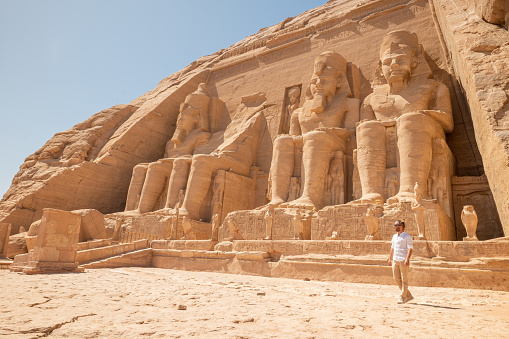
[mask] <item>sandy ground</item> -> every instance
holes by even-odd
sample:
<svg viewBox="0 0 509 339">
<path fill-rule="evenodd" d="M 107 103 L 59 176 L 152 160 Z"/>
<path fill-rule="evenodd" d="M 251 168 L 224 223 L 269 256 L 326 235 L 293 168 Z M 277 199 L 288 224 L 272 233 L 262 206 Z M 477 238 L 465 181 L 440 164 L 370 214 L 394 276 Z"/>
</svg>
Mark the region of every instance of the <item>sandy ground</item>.
<svg viewBox="0 0 509 339">
<path fill-rule="evenodd" d="M 0 270 L 0 281 L 2 288 L 0 304 L 0 336 L 12 338 L 64 337 L 95 338 L 169 337 L 174 338 L 329 338 L 352 337 L 509 337 L 509 292 L 416 287 L 410 288 L 416 299 L 404 305 L 396 304 L 398 290 L 396 286 L 293 280 L 211 273 L 178 271 L 152 268 L 120 268 L 116 269 L 92 269 L 77 274 L 26 275 Z"/>
</svg>

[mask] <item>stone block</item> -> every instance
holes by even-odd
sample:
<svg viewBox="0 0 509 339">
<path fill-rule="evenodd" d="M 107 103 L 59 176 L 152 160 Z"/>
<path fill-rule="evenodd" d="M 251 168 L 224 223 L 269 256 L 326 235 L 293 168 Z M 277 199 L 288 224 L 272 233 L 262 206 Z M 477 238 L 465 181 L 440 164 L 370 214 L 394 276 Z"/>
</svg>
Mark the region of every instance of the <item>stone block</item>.
<svg viewBox="0 0 509 339">
<path fill-rule="evenodd" d="M 98 211 L 94 209 L 83 209 L 79 210 L 75 210 L 72 212 L 81 215 L 81 221 L 79 241 L 82 242 L 90 240 L 99 239 L 103 239 L 107 238 L 105 223 L 104 219 L 104 215 Z"/>
</svg>

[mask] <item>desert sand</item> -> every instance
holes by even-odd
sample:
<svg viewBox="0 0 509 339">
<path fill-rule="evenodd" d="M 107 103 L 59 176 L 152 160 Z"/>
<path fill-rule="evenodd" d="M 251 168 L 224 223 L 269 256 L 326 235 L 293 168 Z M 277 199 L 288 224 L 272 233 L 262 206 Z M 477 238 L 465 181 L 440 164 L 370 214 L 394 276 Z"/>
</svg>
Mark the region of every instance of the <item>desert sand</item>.
<svg viewBox="0 0 509 339">
<path fill-rule="evenodd" d="M 24 275 L 1 270 L 0 274 L 3 290 L 0 306 L 0 336 L 12 338 L 63 337 L 96 338 L 168 337 L 173 338 L 324 338 L 357 337 L 507 337 L 509 330 L 509 292 L 439 288 L 411 287 L 415 300 L 401 306 L 396 303 L 398 292 L 397 286 L 295 280 L 213 273 L 181 271 L 152 268 L 118 268 L 114 269 L 90 269 L 83 273 L 39 275 Z"/>
</svg>

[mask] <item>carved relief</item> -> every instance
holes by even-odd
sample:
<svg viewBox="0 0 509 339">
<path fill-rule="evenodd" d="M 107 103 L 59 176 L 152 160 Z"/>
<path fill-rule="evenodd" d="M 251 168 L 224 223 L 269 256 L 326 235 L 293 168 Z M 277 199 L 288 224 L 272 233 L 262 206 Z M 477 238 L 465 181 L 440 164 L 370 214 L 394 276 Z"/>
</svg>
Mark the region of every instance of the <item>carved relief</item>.
<svg viewBox="0 0 509 339">
<path fill-rule="evenodd" d="M 300 103 L 301 92 L 302 84 L 290 87 L 286 89 L 285 96 L 285 100 L 283 108 L 283 112 L 281 116 L 281 121 L 279 130 L 279 134 L 288 134 L 290 129 L 290 119 L 294 111 L 298 108 Z"/>
</svg>

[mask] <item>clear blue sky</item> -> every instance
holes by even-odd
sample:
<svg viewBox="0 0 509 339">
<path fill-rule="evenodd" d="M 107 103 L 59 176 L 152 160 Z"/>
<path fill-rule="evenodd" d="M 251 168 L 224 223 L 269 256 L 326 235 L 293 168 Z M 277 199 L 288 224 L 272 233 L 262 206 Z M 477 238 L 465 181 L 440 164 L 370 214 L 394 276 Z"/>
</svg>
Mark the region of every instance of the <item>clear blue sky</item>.
<svg viewBox="0 0 509 339">
<path fill-rule="evenodd" d="M 70 128 L 77 123 L 102 110 L 118 104 L 126 104 L 155 87 L 160 80 L 181 69 L 200 57 L 227 47 L 260 30 L 323 4 L 325 0 L 108 0 L 0 0 L 0 197 L 6 192 L 16 172 L 26 157 L 34 152 L 56 133 Z"/>
</svg>

